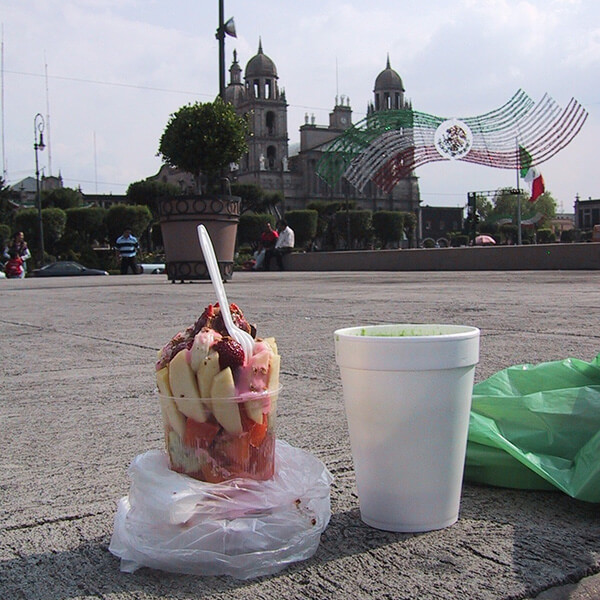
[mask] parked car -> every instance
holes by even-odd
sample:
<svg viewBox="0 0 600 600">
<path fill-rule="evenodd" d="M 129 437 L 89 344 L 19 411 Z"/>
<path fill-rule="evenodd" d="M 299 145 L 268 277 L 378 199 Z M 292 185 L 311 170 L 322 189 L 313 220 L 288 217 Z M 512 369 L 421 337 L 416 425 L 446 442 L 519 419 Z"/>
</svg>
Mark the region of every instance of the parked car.
<svg viewBox="0 0 600 600">
<path fill-rule="evenodd" d="M 31 272 L 34 277 L 70 276 L 89 275 L 109 275 L 108 271 L 88 268 L 74 261 L 59 261 L 44 266 Z"/>
<path fill-rule="evenodd" d="M 161 263 L 141 263 L 139 266 L 142 268 L 141 273 L 146 274 L 164 274 L 166 269 L 165 264 Z"/>
</svg>

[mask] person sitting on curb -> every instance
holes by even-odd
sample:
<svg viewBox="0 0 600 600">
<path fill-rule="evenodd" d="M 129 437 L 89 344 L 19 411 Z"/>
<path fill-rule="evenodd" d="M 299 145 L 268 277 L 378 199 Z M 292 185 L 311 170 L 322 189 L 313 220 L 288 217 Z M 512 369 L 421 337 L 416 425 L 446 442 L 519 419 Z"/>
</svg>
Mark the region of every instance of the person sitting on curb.
<svg viewBox="0 0 600 600">
<path fill-rule="evenodd" d="M 133 274 L 138 274 L 139 272 L 136 260 L 136 256 L 139 245 L 136 237 L 132 235 L 132 231 L 131 228 L 126 228 L 121 236 L 116 241 L 115 245 L 121 257 L 121 265 L 120 270 L 121 274 L 127 274 L 130 267 Z"/>
<path fill-rule="evenodd" d="M 293 249 L 295 242 L 295 236 L 294 232 L 289 226 L 285 220 L 281 219 L 277 225 L 277 229 L 279 236 L 276 241 L 274 248 L 266 250 L 264 262 L 264 269 L 269 272 L 270 268 L 270 263 L 272 258 L 275 257 L 280 270 L 284 271 L 283 256 L 290 253 Z"/>
</svg>

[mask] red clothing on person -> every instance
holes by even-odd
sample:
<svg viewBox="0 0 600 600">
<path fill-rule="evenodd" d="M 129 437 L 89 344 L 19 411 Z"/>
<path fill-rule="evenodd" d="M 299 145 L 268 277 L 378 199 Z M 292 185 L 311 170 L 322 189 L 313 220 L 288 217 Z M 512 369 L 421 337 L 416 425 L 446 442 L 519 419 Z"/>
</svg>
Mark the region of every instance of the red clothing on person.
<svg viewBox="0 0 600 600">
<path fill-rule="evenodd" d="M 4 270 L 7 278 L 20 278 L 23 274 L 23 266 L 24 262 L 19 256 L 9 259 L 5 264 Z"/>
<path fill-rule="evenodd" d="M 269 230 L 261 233 L 261 243 L 264 248 L 273 248 L 279 236 L 277 232 L 273 230 Z"/>
</svg>

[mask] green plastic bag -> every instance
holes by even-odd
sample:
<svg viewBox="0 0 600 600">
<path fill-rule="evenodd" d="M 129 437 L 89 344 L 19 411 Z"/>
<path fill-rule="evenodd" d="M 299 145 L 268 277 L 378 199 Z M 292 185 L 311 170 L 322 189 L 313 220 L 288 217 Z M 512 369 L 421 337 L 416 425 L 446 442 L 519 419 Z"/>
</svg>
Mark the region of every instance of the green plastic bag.
<svg viewBox="0 0 600 600">
<path fill-rule="evenodd" d="M 600 354 L 590 363 L 573 358 L 536 365 L 516 365 L 501 371 L 474 386 L 468 438 L 465 472 L 465 480 L 499 486 L 524 489 L 558 489 L 575 498 L 589 502 L 600 502 Z"/>
</svg>

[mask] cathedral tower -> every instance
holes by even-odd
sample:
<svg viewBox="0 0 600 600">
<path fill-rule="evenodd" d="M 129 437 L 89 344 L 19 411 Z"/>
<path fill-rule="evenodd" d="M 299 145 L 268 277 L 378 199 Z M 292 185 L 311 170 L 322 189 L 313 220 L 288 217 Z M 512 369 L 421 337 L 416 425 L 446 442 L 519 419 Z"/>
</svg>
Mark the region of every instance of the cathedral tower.
<svg viewBox="0 0 600 600">
<path fill-rule="evenodd" d="M 258 53 L 248 61 L 244 74 L 244 84 L 240 80 L 241 72 L 236 53 L 230 71 L 230 82 L 225 91 L 226 100 L 233 104 L 238 114 L 245 116 L 249 126 L 248 152 L 241 160 L 237 176 L 239 182 L 260 184 L 264 189 L 282 189 L 281 173 L 287 171 L 288 149 L 287 120 L 287 105 L 284 92 L 279 89 L 277 69 L 274 62 L 263 52 L 262 41 L 259 40 Z"/>
</svg>

